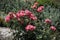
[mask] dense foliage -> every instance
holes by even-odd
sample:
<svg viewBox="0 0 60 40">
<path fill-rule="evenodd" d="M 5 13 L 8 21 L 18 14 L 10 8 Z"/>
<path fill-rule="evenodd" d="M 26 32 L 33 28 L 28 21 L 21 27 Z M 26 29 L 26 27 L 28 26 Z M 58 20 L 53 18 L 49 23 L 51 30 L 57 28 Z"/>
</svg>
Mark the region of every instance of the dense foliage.
<svg viewBox="0 0 60 40">
<path fill-rule="evenodd" d="M 60 9 L 58 9 L 53 6 L 53 7 L 48 4 L 46 5 L 42 5 L 38 2 L 31 2 L 27 1 L 25 2 L 21 1 L 13 2 L 13 0 L 11 4 L 7 4 L 7 6 L 5 10 L 5 11 L 10 12 L 6 15 L 5 19 L 4 26 L 8 27 L 12 29 L 18 30 L 18 32 L 14 34 L 16 34 L 16 35 L 14 39 L 12 40 L 20 40 L 18 39 L 25 40 L 59 40 L 60 38 L 60 19 L 59 21 L 60 17 Z M 18 3 L 17 4 L 17 2 L 18 2 Z M 12 4 L 13 3 L 15 4 Z"/>
</svg>

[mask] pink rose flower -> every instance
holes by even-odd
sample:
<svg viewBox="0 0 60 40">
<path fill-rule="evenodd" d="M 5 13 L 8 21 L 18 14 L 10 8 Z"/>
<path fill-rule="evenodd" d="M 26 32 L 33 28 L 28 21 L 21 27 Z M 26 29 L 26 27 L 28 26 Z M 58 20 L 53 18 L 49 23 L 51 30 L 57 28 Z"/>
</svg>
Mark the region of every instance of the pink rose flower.
<svg viewBox="0 0 60 40">
<path fill-rule="evenodd" d="M 20 15 L 21 17 L 25 16 L 25 11 L 21 10 Z"/>
<path fill-rule="evenodd" d="M 10 16 L 8 14 L 5 18 L 5 22 L 9 22 L 10 20 Z"/>
<path fill-rule="evenodd" d="M 37 17 L 33 14 L 31 14 L 30 17 L 30 19 L 35 20 L 37 20 Z"/>
<path fill-rule="evenodd" d="M 37 20 L 37 17 L 35 15 L 34 17 L 30 17 L 30 19 L 35 20 Z"/>
<path fill-rule="evenodd" d="M 43 9 L 44 9 L 44 6 L 39 6 Z"/>
<path fill-rule="evenodd" d="M 14 12 L 9 12 L 8 16 L 9 14 L 10 16 L 10 18 L 15 18 L 16 16 Z"/>
<path fill-rule="evenodd" d="M 36 16 L 31 19 L 33 20 L 37 20 L 37 17 Z"/>
<path fill-rule="evenodd" d="M 35 8 L 37 8 L 38 2 L 35 2 L 33 6 L 30 7 L 34 9 Z"/>
<path fill-rule="evenodd" d="M 32 31 L 36 29 L 36 27 L 32 25 L 28 25 L 25 27 L 26 31 Z"/>
<path fill-rule="evenodd" d="M 44 8 L 44 6 L 40 6 L 39 8 L 38 6 L 37 12 L 42 12 Z"/>
<path fill-rule="evenodd" d="M 25 13 L 25 11 L 24 10 L 20 10 L 20 13 Z"/>
<path fill-rule="evenodd" d="M 29 16 L 29 15 L 33 13 L 28 10 L 25 10 L 25 15 Z"/>
<path fill-rule="evenodd" d="M 53 22 L 49 19 L 45 19 L 45 23 L 50 24 Z"/>
<path fill-rule="evenodd" d="M 56 31 L 56 27 L 55 26 L 51 26 L 50 28 L 51 30 Z"/>
<path fill-rule="evenodd" d="M 25 14 L 26 13 L 22 10 L 21 10 L 17 12 L 16 15 L 18 17 L 23 17 Z"/>
<path fill-rule="evenodd" d="M 13 13 L 15 12 L 9 12 L 8 14 L 12 20 L 13 16 L 14 18 Z"/>
<path fill-rule="evenodd" d="M 16 13 L 16 17 L 20 18 L 18 17 L 20 17 L 20 13 Z"/>
</svg>

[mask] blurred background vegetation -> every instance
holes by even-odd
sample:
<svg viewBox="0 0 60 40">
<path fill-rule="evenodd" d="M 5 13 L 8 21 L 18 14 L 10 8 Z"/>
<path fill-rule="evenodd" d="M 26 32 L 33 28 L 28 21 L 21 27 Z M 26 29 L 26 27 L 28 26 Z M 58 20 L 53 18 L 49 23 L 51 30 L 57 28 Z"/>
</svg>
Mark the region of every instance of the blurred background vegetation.
<svg viewBox="0 0 60 40">
<path fill-rule="evenodd" d="M 15 11 L 21 8 L 24 4 L 23 3 L 27 1 L 29 1 L 31 3 L 35 1 L 38 1 L 41 5 L 45 5 L 48 4 L 52 6 L 59 7 L 60 7 L 60 0 L 0 0 L 0 11 L 8 12 L 11 11 Z M 23 4 L 23 5 L 22 6 L 22 4 Z"/>
</svg>

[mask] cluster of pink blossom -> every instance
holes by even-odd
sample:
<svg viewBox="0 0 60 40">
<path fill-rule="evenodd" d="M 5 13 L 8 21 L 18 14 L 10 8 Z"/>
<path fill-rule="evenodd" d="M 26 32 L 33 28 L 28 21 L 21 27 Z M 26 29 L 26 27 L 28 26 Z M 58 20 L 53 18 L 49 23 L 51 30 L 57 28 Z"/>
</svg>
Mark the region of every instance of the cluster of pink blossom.
<svg viewBox="0 0 60 40">
<path fill-rule="evenodd" d="M 37 20 L 37 18 L 33 13 L 28 10 L 25 10 L 25 15 L 29 17 L 29 18 L 33 20 Z"/>
<path fill-rule="evenodd" d="M 37 10 L 37 12 L 42 12 L 44 8 L 44 6 L 42 6 L 38 7 L 38 9 L 37 7 L 38 3 L 39 2 L 35 2 L 33 6 L 30 7 L 34 9 L 35 8 L 37 8 Z"/>
<path fill-rule="evenodd" d="M 18 21 L 20 21 L 20 17 L 22 17 L 26 16 L 32 20 L 37 20 L 37 17 L 30 11 L 26 9 L 27 10 L 20 10 L 16 13 L 12 12 L 8 12 L 10 13 L 5 17 L 5 22 L 10 22 L 11 19 L 16 18 L 17 18 Z M 44 8 L 44 6 L 41 6 L 37 8 L 37 6 L 38 4 L 38 2 L 34 3 L 34 5 L 30 8 L 34 8 L 32 9 L 36 8 L 38 9 L 37 10 L 37 12 L 42 12 Z M 26 31 L 30 31 L 28 30 L 32 31 L 36 29 L 36 27 L 32 25 L 28 24 L 30 25 L 28 25 L 25 27 Z M 51 20 L 47 18 L 46 20 L 45 18 L 45 23 L 50 24 L 53 22 Z M 56 30 L 56 27 L 55 26 L 51 26 L 50 29 L 54 31 Z M 23 22 L 22 21 L 22 23 L 23 23 Z"/>
<path fill-rule="evenodd" d="M 45 19 L 45 23 L 50 24 L 52 23 L 52 20 L 48 19 Z M 56 31 L 56 27 L 54 26 L 50 26 L 50 29 L 54 31 Z"/>
<path fill-rule="evenodd" d="M 8 12 L 10 13 L 5 17 L 5 22 L 8 22 L 6 23 L 10 22 L 11 19 L 15 18 L 19 21 L 20 21 L 20 17 L 22 17 L 26 16 L 32 20 L 37 20 L 37 18 L 33 13 L 26 9 L 27 10 L 21 10 L 16 13 L 12 12 Z M 25 27 L 26 31 L 30 31 L 28 30 L 32 31 L 35 30 L 36 27 L 32 25 L 27 25 L 27 27 Z"/>
<path fill-rule="evenodd" d="M 15 12 L 9 12 L 9 13 L 5 18 L 5 22 L 10 22 L 11 19 L 16 17 L 14 13 Z"/>
<path fill-rule="evenodd" d="M 8 12 L 10 13 L 5 17 L 5 21 L 8 22 L 11 20 L 9 19 L 16 18 L 19 20 L 20 20 L 20 17 L 28 16 L 30 19 L 34 20 L 38 19 L 37 18 L 33 13 L 28 10 L 23 11 L 25 10 L 21 10 L 16 13 L 16 14 L 12 12 Z"/>
</svg>

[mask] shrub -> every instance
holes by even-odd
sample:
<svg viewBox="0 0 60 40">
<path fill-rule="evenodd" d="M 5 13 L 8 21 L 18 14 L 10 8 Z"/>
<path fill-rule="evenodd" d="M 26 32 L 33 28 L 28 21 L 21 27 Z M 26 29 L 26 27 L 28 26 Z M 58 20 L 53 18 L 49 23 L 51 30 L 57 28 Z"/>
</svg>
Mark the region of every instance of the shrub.
<svg viewBox="0 0 60 40">
<path fill-rule="evenodd" d="M 14 37 L 14 40 L 16 39 L 17 40 L 21 39 L 22 40 L 60 40 L 60 19 L 59 21 L 60 17 L 60 9 L 58 9 L 54 7 L 52 7 L 53 5 L 51 0 L 36 0 L 39 1 L 35 3 L 33 2 L 28 2 L 30 1 L 26 2 L 18 0 L 9 0 L 11 1 L 5 0 L 3 4 L 3 5 L 2 5 L 2 2 L 0 0 L 1 4 L 0 2 L 1 8 L 0 9 L 3 8 L 3 10 L 9 14 L 8 15 L 4 23 L 4 20 L 0 19 L 0 23 L 1 25 L 0 26 L 3 26 L 8 27 L 12 29 L 18 30 L 18 33 L 14 33 L 17 35 Z M 25 13 L 28 15 L 23 14 Z M 19 12 L 22 11 L 22 13 Z M 1 7 L 3 6 L 4 6 L 5 7 Z M 16 17 L 17 15 L 17 19 Z M 16 3 L 16 1 L 17 1 L 17 2 Z M 33 3 L 34 3 L 34 4 L 33 5 Z M 36 5 L 36 3 L 37 3 L 37 4 Z M 45 6 L 45 4 L 46 4 L 46 5 Z M 49 5 L 48 6 L 48 4 L 49 4 Z M 42 6 L 44 7 L 41 7 Z M 8 13 L 8 12 L 9 12 L 10 13 Z M 11 12 L 12 12 L 12 13 L 11 14 Z M 3 15 L 3 14 L 2 13 L 2 15 Z M 34 14 L 34 15 L 33 16 L 33 14 Z M 8 18 L 8 16 L 9 16 L 9 17 Z M 21 16 L 22 16 L 22 17 L 21 18 Z M 18 17 L 19 17 L 19 18 L 18 19 Z M 30 25 L 30 26 L 29 27 L 29 25 Z M 27 32 L 27 30 L 28 30 L 28 31 Z"/>
<path fill-rule="evenodd" d="M 35 3 L 34 4 L 27 2 L 28 3 L 23 2 L 25 3 L 21 3 L 19 8 L 14 12 L 9 12 L 5 19 L 6 25 L 8 27 L 13 29 L 18 30 L 18 34 L 17 32 L 16 35 L 14 39 L 15 40 L 16 39 L 17 40 L 21 39 L 22 40 L 59 40 L 59 35 L 58 37 L 60 29 L 60 25 L 58 24 L 60 24 L 59 17 L 60 19 L 60 14 L 59 9 L 54 8 L 56 7 L 52 7 L 49 5 L 41 5 L 38 3 L 36 6 Z M 36 7 L 35 8 L 31 8 L 31 6 L 32 6 L 35 5 Z M 8 21 L 9 22 L 6 21 L 7 19 Z M 24 4 L 24 5 L 23 6 L 23 4 Z M 19 11 L 19 9 L 20 9 L 20 10 Z M 38 11 L 37 12 L 37 10 L 38 10 Z M 11 17 L 12 17 L 12 18 L 11 19 Z"/>
</svg>

